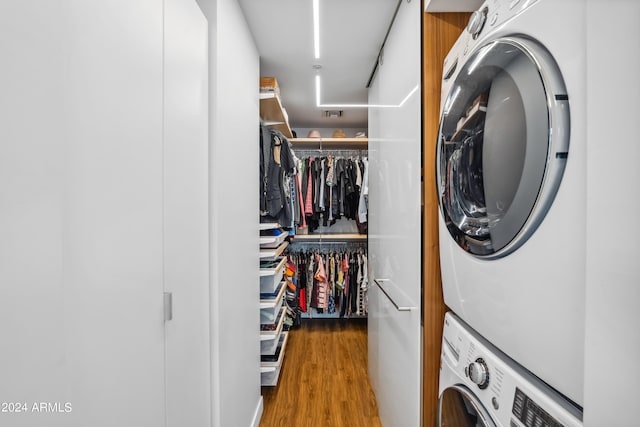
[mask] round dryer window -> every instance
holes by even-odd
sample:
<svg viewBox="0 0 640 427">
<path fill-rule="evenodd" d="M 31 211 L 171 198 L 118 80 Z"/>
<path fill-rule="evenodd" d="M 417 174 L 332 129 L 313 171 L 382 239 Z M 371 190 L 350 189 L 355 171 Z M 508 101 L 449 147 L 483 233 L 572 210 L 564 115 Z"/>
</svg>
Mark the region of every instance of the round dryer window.
<svg viewBox="0 0 640 427">
<path fill-rule="evenodd" d="M 483 45 L 470 56 L 456 76 L 443 106 L 437 149 L 437 180 L 441 212 L 450 234 L 462 249 L 479 257 L 498 258 L 513 252 L 531 236 L 549 210 L 561 181 L 568 153 L 570 124 L 568 98 L 563 79 L 557 65 L 548 51 L 534 41 L 518 37 L 495 39 Z"/>
<path fill-rule="evenodd" d="M 479 401 L 464 387 L 456 385 L 445 389 L 441 395 L 438 403 L 437 424 L 438 427 L 495 427 L 495 423 L 490 418 L 488 414 Z"/>
</svg>

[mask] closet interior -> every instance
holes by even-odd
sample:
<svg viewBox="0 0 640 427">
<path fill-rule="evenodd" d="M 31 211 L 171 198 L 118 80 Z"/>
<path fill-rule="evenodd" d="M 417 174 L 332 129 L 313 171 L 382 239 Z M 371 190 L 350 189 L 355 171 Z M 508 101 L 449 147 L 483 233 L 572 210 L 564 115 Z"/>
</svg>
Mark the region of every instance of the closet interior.
<svg viewBox="0 0 640 427">
<path fill-rule="evenodd" d="M 319 137 L 319 131 L 313 129 L 306 138 L 297 138 L 291 128 L 281 102 L 276 78 L 268 77 L 260 81 L 260 227 L 260 276 L 261 380 L 263 386 L 276 386 L 283 364 L 288 334 L 303 322 L 318 319 L 365 319 L 368 311 L 368 264 L 367 241 L 368 196 L 368 141 L 364 131 L 347 138 L 343 130 L 335 130 L 332 138 Z"/>
</svg>

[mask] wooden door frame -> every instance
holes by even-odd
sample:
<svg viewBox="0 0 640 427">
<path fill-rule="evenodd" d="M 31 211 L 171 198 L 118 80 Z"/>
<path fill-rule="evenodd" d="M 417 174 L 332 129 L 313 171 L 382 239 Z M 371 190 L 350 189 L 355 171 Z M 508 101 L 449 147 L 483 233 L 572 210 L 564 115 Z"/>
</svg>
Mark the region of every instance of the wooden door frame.
<svg viewBox="0 0 640 427">
<path fill-rule="evenodd" d="M 465 27 L 470 13 L 423 13 L 422 26 L 422 52 L 423 160 L 423 297 L 422 305 L 423 309 L 423 386 L 422 422 L 424 427 L 435 426 L 436 420 L 438 397 L 438 384 L 443 323 L 444 315 L 447 310 L 443 299 L 440 266 L 438 231 L 438 205 L 435 178 L 435 157 L 436 143 L 439 125 L 439 115 L 442 68 L 444 58 Z"/>
</svg>

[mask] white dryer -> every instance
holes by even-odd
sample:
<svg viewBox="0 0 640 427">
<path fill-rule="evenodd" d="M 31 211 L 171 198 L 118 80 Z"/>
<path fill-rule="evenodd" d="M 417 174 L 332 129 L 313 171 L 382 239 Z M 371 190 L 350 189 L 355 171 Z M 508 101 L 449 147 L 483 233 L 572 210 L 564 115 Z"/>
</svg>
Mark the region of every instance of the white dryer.
<svg viewBox="0 0 640 427">
<path fill-rule="evenodd" d="M 585 91 L 584 0 L 489 0 L 472 16 L 467 30 L 458 40 L 444 62 L 440 126 L 436 169 L 440 208 L 440 251 L 444 298 L 446 305 L 498 348 L 580 406 L 583 402 L 586 200 Z"/>
<path fill-rule="evenodd" d="M 502 353 L 453 314 L 447 312 L 444 325 L 439 386 L 438 427 L 577 427 L 582 425 L 582 412 L 569 401 Z"/>
</svg>

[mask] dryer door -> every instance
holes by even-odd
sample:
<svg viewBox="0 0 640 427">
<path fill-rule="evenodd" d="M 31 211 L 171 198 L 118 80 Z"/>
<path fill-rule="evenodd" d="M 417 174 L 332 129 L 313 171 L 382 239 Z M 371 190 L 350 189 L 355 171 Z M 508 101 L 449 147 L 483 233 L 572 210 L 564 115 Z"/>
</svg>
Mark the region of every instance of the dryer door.
<svg viewBox="0 0 640 427">
<path fill-rule="evenodd" d="M 481 403 L 471 393 L 466 387 L 455 385 L 444 390 L 440 397 L 438 406 L 437 423 L 437 427 L 497 427 Z"/>
<path fill-rule="evenodd" d="M 471 54 L 457 75 L 443 106 L 440 125 L 436 170 L 441 213 L 451 236 L 463 250 L 480 257 L 498 258 L 513 252 L 533 234 L 550 208 L 561 181 L 568 153 L 570 124 L 568 96 L 559 68 L 548 51 L 534 41 L 519 37 L 509 37 L 490 41 Z"/>
</svg>

